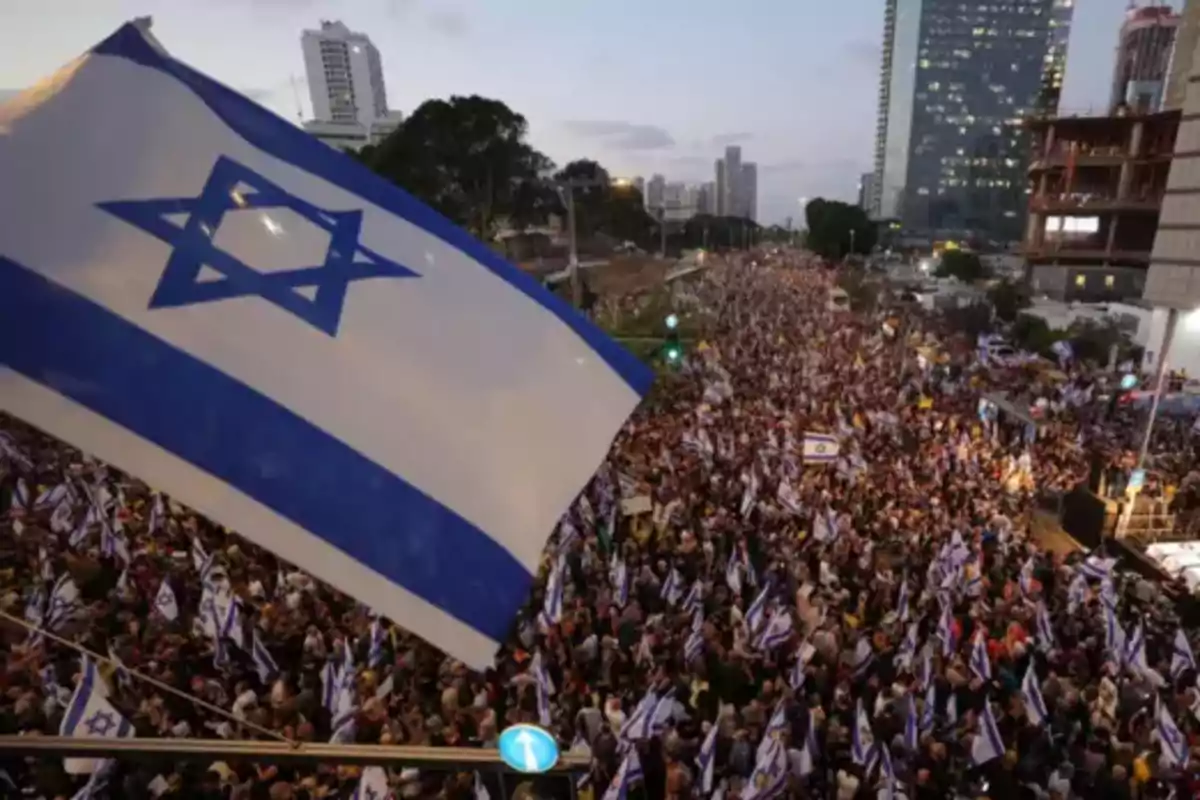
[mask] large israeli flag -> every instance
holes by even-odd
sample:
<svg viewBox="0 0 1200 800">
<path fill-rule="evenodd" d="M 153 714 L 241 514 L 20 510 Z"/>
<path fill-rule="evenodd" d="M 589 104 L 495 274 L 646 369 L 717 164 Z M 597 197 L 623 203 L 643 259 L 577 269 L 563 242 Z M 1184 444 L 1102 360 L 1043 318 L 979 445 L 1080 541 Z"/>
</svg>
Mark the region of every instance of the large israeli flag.
<svg viewBox="0 0 1200 800">
<path fill-rule="evenodd" d="M 495 649 L 527 595 L 546 539 L 652 381 L 650 372 L 622 348 L 478 242 L 399 189 L 249 101 L 173 59 L 134 25 L 126 25 L 87 54 L 0 109 L 0 408 L 113 463 L 312 573 L 478 669 L 492 664 Z"/>
</svg>

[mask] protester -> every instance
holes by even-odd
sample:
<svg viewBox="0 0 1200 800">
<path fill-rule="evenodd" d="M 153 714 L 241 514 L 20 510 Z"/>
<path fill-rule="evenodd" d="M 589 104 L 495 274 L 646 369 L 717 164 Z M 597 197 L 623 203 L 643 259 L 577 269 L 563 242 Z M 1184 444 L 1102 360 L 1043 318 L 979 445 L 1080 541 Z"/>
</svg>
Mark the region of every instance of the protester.
<svg viewBox="0 0 1200 800">
<path fill-rule="evenodd" d="M 1082 367 L 1057 386 L 1029 386 L 1045 403 L 1038 437 L 979 416 L 980 391 L 1012 387 L 1012 376 L 983 364 L 941 320 L 912 311 L 830 312 L 826 302 L 835 274 L 810 258 L 785 252 L 763 265 L 717 265 L 677 298 L 682 313 L 704 317 L 704 330 L 625 427 L 595 478 L 564 518 L 546 553 L 542 575 L 494 669 L 478 675 L 292 566 L 161 495 L 148 486 L 8 418 L 0 418 L 0 594 L 3 611 L 106 658 L 96 663 L 48 636 L 7 623 L 2 733 L 90 735 L 74 707 L 111 708 L 139 737 L 256 738 L 490 748 L 511 723 L 539 723 L 593 763 L 580 791 L 591 796 L 770 798 L 775 797 L 1139 797 L 1196 796 L 1192 747 L 1200 730 L 1200 693 L 1189 638 L 1163 594 L 1127 578 L 1102 556 L 1051 554 L 1029 536 L 1034 494 L 1068 488 L 1088 478 L 1087 447 L 1127 447 L 1095 421 Z M 343 797 L 369 784 L 405 797 L 499 795 L 492 777 L 239 764 L 119 763 L 72 776 L 59 760 L 7 761 L 4 775 L 26 797 L 67 797 L 82 789 L 97 797 Z M 915 338 L 944 354 L 933 363 L 912 353 Z M 639 306 L 626 297 L 600 304 L 613 314 Z"/>
</svg>

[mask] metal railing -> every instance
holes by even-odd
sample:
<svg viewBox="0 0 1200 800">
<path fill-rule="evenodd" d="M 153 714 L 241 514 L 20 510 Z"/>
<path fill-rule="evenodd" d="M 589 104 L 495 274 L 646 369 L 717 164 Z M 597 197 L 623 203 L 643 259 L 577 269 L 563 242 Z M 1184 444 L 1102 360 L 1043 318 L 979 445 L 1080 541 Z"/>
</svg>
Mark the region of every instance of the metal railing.
<svg viewBox="0 0 1200 800">
<path fill-rule="evenodd" d="M 496 751 L 456 747 L 421 747 L 370 745 L 292 744 L 284 742 L 186 739 L 127 739 L 0 735 L 0 756 L 24 759 L 76 758 L 157 764 L 175 762 L 281 764 L 316 767 L 323 764 L 344 764 L 447 774 L 478 772 L 483 780 L 505 800 L 511 797 L 530 797 L 576 798 L 579 778 L 589 770 L 589 757 L 563 753 L 554 768 L 538 774 L 520 773 L 505 765 Z M 537 789 L 534 794 L 522 789 L 522 785 L 532 783 Z"/>
</svg>

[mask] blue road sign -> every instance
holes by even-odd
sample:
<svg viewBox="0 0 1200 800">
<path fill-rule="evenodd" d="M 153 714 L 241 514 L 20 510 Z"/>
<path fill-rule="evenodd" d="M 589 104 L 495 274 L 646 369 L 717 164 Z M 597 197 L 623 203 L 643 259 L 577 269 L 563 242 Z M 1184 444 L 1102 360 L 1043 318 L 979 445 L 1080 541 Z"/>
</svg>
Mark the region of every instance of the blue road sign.
<svg viewBox="0 0 1200 800">
<path fill-rule="evenodd" d="M 498 742 L 499 753 L 505 764 L 517 771 L 524 773 L 543 773 L 554 767 L 558 760 L 559 754 L 558 744 L 553 736 L 542 728 L 531 725 L 522 724 L 509 727 L 501 733 Z"/>
</svg>

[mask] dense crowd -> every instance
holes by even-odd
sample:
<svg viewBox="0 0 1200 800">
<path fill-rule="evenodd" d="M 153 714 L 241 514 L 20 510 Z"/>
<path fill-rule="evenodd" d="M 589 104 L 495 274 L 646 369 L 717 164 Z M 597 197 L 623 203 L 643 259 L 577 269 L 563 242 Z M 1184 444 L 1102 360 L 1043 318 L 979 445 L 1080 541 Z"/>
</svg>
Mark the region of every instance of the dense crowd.
<svg viewBox="0 0 1200 800">
<path fill-rule="evenodd" d="M 979 414 L 980 392 L 1011 387 L 1014 375 L 979 364 L 973 344 L 915 311 L 839 312 L 826 308 L 832 272 L 787 255 L 771 266 L 715 267 L 677 298 L 685 312 L 705 315 L 704 330 L 620 433 L 609 456 L 551 539 L 538 585 L 492 670 L 474 674 L 383 618 L 144 485 L 9 418 L 0 418 L 0 592 L 0 611 L 54 633 L 52 638 L 7 621 L 0 728 L 4 734 L 72 733 L 80 684 L 96 687 L 138 737 L 263 738 L 269 730 L 292 740 L 495 747 L 499 731 L 516 722 L 540 723 L 593 765 L 576 791 L 598 797 L 832 797 L 1148 798 L 1198 796 L 1191 745 L 1200 741 L 1200 695 L 1187 632 L 1155 584 L 1127 576 L 1103 556 L 1049 552 L 1029 535 L 1033 494 L 1068 488 L 1087 477 L 1089 442 L 1122 448 L 1092 411 L 1089 373 L 1080 366 L 1031 389 L 1042 407 L 1038 429 Z M 403 797 L 498 795 L 494 776 L 247 764 L 103 763 L 73 774 L 60 759 L 6 760 L 0 789 L 33 798 L 346 798 L 374 781 Z M 53 637 L 74 641 L 98 657 L 87 659 Z"/>
</svg>

